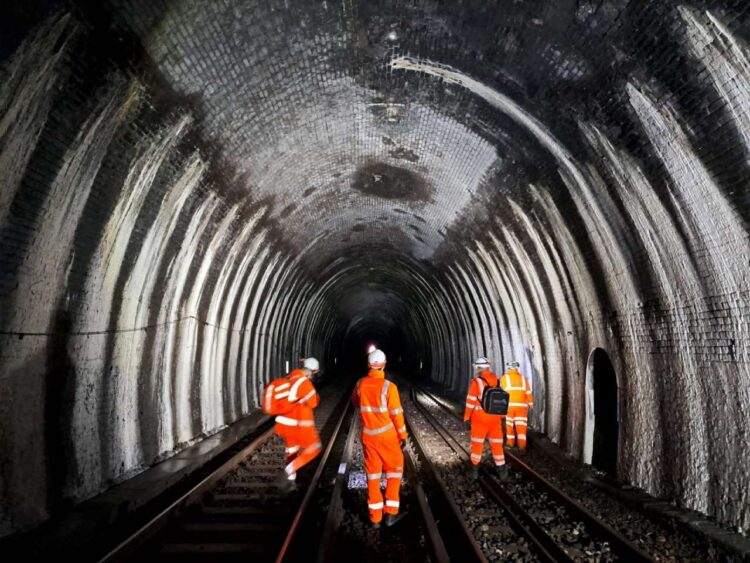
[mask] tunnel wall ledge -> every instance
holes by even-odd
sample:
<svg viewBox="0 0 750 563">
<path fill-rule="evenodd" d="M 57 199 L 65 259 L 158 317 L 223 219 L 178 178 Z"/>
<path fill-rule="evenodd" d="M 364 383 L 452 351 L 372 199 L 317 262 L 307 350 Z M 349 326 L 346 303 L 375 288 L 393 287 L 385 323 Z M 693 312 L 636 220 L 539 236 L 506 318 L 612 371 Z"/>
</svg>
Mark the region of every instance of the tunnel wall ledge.
<svg viewBox="0 0 750 563">
<path fill-rule="evenodd" d="M 609 493 L 653 518 L 666 522 L 673 527 L 691 535 L 696 534 L 707 542 L 718 546 L 742 560 L 750 560 L 750 537 L 727 529 L 718 524 L 708 516 L 702 513 L 688 508 L 677 506 L 674 501 L 656 498 L 639 488 L 628 484 L 620 483 L 616 485 L 606 486 Z M 534 445 L 542 450 L 559 464 L 581 474 L 584 480 L 592 470 L 578 463 L 573 456 L 562 451 L 559 446 L 542 433 L 532 430 L 528 433 Z"/>
<path fill-rule="evenodd" d="M 9 548 L 11 553 L 21 553 L 32 556 L 73 551 L 80 557 L 81 551 L 92 545 L 92 538 L 101 537 L 114 525 L 126 520 L 169 489 L 192 475 L 206 464 L 225 452 L 243 438 L 269 421 L 270 417 L 259 410 L 255 410 L 248 415 L 217 432 L 189 446 L 167 459 L 112 487 L 102 493 L 79 504 L 69 511 L 53 517 L 33 529 L 16 533 L 0 539 L 0 548 Z M 123 538 L 113 538 L 112 545 Z"/>
</svg>

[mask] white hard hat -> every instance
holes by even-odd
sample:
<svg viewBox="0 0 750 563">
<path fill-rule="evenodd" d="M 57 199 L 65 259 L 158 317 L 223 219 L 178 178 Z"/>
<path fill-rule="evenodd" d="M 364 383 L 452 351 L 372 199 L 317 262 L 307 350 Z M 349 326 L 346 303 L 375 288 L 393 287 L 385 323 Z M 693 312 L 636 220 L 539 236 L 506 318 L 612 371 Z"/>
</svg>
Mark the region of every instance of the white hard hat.
<svg viewBox="0 0 750 563">
<path fill-rule="evenodd" d="M 520 365 L 518 361 L 513 360 L 508 362 L 505 365 L 506 369 L 518 369 Z"/>
<path fill-rule="evenodd" d="M 476 367 L 480 367 L 489 368 L 490 364 L 489 360 L 485 357 L 481 356 L 476 358 L 473 362 L 473 366 Z"/>
<path fill-rule="evenodd" d="M 303 361 L 303 368 L 308 369 L 314 372 L 319 370 L 319 364 L 318 360 L 312 357 L 308 357 L 310 358 L 305 358 Z"/>
<path fill-rule="evenodd" d="M 368 355 L 368 362 L 369 366 L 374 367 L 384 367 L 386 362 L 386 356 L 381 350 L 377 349 L 373 351 Z"/>
</svg>

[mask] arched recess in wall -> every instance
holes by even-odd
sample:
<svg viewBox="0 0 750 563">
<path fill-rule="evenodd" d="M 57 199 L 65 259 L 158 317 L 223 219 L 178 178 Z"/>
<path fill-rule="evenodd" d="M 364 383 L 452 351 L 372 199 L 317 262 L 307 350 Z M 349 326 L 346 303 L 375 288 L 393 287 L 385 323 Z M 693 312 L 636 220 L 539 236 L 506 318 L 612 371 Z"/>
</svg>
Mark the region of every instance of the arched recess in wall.
<svg viewBox="0 0 750 563">
<path fill-rule="evenodd" d="M 595 348 L 590 354 L 587 364 L 585 389 L 586 419 L 584 433 L 584 442 L 583 461 L 595 467 L 612 475 L 616 475 L 619 440 L 619 389 L 618 380 L 613 365 L 606 351 L 601 348 Z"/>
</svg>

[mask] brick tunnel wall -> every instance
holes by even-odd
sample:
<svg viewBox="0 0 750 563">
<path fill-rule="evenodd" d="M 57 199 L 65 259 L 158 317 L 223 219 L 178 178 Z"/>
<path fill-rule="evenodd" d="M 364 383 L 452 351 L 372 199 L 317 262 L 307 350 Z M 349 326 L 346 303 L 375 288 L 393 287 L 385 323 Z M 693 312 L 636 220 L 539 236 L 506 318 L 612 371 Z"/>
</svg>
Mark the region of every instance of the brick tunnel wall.
<svg viewBox="0 0 750 563">
<path fill-rule="evenodd" d="M 38 1 L 12 8 L 2 35 L 0 97 L 1 326 L 0 535 L 29 528 L 70 503 L 86 499 L 242 416 L 257 405 L 259 387 L 301 354 L 317 355 L 330 364 L 347 330 L 366 334 L 376 322 L 401 327 L 432 378 L 457 392 L 466 389 L 471 356 L 487 353 L 497 366 L 515 357 L 532 381 L 537 399 L 531 422 L 579 459 L 585 450 L 587 368 L 594 348 L 606 350 L 618 374 L 620 430 L 618 476 L 745 530 L 750 526 L 750 435 L 750 316 L 748 294 L 750 192 L 747 188 L 750 120 L 750 23 L 744 2 L 433 2 L 153 2 L 99 2 Z"/>
</svg>

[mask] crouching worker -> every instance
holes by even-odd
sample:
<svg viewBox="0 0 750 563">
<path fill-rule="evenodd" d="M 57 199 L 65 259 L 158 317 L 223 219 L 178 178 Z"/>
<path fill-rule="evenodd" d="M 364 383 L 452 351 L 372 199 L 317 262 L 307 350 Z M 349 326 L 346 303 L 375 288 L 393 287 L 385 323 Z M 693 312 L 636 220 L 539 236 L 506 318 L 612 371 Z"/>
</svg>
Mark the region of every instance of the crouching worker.
<svg viewBox="0 0 750 563">
<path fill-rule="evenodd" d="M 315 426 L 313 410 L 319 403 L 319 397 L 310 378 L 319 371 L 319 362 L 314 358 L 305 358 L 303 362 L 302 368 L 293 370 L 285 377 L 277 379 L 269 383 L 264 392 L 263 411 L 268 414 L 275 415 L 275 432 L 285 443 L 286 461 L 287 465 L 277 483 L 280 489 L 290 492 L 296 488 L 296 478 L 298 470 L 314 459 L 321 451 L 321 442 Z"/>
<path fill-rule="evenodd" d="M 399 491 L 403 472 L 404 458 L 402 450 L 407 436 L 402 406 L 396 385 L 386 379 L 384 370 L 386 362 L 385 354 L 380 350 L 374 350 L 368 356 L 369 373 L 357 382 L 352 398 L 354 406 L 359 409 L 362 429 L 361 439 L 364 452 L 364 462 L 367 479 L 369 516 L 374 528 L 379 527 L 385 511 L 386 516 L 385 525 L 391 526 L 401 519 L 405 514 L 399 514 Z M 381 490 L 381 474 L 385 469 L 386 478 L 385 503 Z"/>
<path fill-rule="evenodd" d="M 470 422 L 471 432 L 471 475 L 474 479 L 478 478 L 480 464 L 484 447 L 484 440 L 488 439 L 497 471 L 501 480 L 507 476 L 503 448 L 503 415 L 507 410 L 507 394 L 500 386 L 499 378 L 490 371 L 490 362 L 484 357 L 477 357 L 473 363 L 474 375 L 470 384 L 465 406 L 464 421 Z"/>
</svg>

